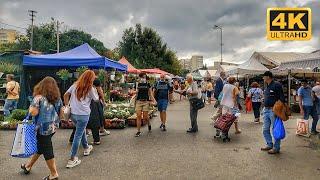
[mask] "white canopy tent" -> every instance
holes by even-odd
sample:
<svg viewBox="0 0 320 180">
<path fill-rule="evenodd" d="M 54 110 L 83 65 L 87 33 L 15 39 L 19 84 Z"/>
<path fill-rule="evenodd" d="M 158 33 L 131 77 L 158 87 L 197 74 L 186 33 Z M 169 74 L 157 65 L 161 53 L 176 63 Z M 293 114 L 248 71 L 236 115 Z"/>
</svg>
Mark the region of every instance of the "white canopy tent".
<svg viewBox="0 0 320 180">
<path fill-rule="evenodd" d="M 264 72 L 270 70 L 262 64 L 260 62 L 253 58 L 250 58 L 249 60 L 245 62 L 234 68 L 227 71 L 227 74 L 232 75 L 254 75 L 263 74 Z"/>
</svg>

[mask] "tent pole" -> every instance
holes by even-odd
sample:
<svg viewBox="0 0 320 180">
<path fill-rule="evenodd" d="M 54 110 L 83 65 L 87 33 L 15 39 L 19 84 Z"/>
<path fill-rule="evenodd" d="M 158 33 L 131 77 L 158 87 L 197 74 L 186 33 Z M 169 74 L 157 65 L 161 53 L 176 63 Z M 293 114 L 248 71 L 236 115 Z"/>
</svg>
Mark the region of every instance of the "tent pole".
<svg viewBox="0 0 320 180">
<path fill-rule="evenodd" d="M 288 73 L 288 104 L 290 108 L 291 105 L 291 70 L 289 70 Z"/>
</svg>

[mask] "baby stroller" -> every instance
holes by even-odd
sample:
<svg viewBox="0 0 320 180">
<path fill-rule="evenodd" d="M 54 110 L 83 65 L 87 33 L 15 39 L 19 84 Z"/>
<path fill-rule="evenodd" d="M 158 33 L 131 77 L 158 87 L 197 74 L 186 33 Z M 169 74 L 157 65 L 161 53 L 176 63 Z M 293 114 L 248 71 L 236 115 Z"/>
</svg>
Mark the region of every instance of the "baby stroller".
<svg viewBox="0 0 320 180">
<path fill-rule="evenodd" d="M 214 138 L 221 138 L 223 142 L 230 142 L 230 137 L 229 139 L 228 133 L 230 128 L 237 118 L 237 117 L 238 116 L 234 115 L 238 113 L 230 113 L 228 112 L 218 117 L 214 123 L 213 124 L 215 129 L 216 127 L 217 131 L 217 132 Z M 234 110 L 232 111 L 234 112 Z"/>
</svg>

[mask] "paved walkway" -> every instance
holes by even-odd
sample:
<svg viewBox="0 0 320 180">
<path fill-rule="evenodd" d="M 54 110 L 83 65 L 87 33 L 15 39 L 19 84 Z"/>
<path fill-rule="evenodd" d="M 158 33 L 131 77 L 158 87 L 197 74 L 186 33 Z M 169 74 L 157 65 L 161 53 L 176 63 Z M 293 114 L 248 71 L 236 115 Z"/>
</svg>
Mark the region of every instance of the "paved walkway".
<svg viewBox="0 0 320 180">
<path fill-rule="evenodd" d="M 231 143 L 226 143 L 213 139 L 213 129 L 209 124 L 209 118 L 212 110 L 209 106 L 199 112 L 199 133 L 190 135 L 185 131 L 190 125 L 187 102 L 179 102 L 169 107 L 168 116 L 168 132 L 161 132 L 159 128 L 160 123 L 158 117 L 152 120 L 153 132 L 148 134 L 146 126 L 141 137 L 135 138 L 135 128 L 127 128 L 123 130 L 112 130 L 110 136 L 103 138 L 101 146 L 95 146 L 92 156 L 86 157 L 80 156 L 83 164 L 73 169 L 65 169 L 70 147 L 67 142 L 71 130 L 59 130 L 54 137 L 54 147 L 60 179 L 88 179 L 92 180 L 97 179 L 218 179 L 268 179 L 276 180 L 292 179 L 320 180 L 320 152 L 310 148 L 308 141 L 303 138 L 296 137 L 294 133 L 295 121 L 287 121 L 287 136 L 282 145 L 282 153 L 278 155 L 270 155 L 260 151 L 260 147 L 264 145 L 261 129 L 262 124 L 252 124 L 252 114 L 242 116 L 240 122 L 243 133 L 239 135 L 234 135 L 234 128 L 230 129 Z M 0 131 L 0 179 L 15 179 L 33 180 L 40 179 L 48 174 L 44 160 L 40 159 L 29 176 L 25 176 L 19 173 L 19 166 L 25 160 L 9 157 L 14 131 Z"/>
</svg>

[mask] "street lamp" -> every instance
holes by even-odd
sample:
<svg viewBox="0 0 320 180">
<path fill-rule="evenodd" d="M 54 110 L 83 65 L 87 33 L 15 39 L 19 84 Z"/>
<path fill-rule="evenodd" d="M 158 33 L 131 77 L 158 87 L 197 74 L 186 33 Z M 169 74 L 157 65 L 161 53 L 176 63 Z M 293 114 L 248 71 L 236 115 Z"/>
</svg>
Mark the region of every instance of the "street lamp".
<svg viewBox="0 0 320 180">
<path fill-rule="evenodd" d="M 220 63 L 222 66 L 222 60 L 223 62 L 222 57 L 222 45 L 223 47 L 222 38 L 222 26 L 216 25 L 214 25 L 213 29 L 215 30 L 219 29 L 221 34 L 220 44 L 221 50 L 220 48 L 221 58 Z"/>
</svg>

